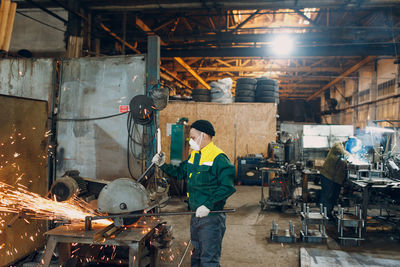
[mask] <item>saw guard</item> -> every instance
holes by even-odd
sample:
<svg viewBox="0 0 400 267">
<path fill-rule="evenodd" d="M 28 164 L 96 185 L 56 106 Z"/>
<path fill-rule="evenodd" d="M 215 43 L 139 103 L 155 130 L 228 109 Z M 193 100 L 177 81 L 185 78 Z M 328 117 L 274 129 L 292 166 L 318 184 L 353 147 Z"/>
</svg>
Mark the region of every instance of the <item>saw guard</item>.
<svg viewBox="0 0 400 267">
<path fill-rule="evenodd" d="M 143 210 L 149 208 L 149 195 L 147 191 L 144 186 L 129 178 L 120 178 L 113 181 L 104 187 L 101 191 L 98 198 L 98 211 L 104 213 L 115 214 L 128 213 Z"/>
</svg>

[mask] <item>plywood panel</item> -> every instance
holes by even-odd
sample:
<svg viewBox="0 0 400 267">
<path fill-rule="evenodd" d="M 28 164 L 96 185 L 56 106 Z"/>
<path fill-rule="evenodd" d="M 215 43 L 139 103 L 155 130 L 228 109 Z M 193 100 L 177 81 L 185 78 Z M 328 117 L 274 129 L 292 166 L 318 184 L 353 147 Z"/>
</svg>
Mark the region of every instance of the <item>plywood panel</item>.
<svg viewBox="0 0 400 267">
<path fill-rule="evenodd" d="M 45 138 L 47 117 L 47 103 L 43 101 L 39 101 L 0 96 L 0 181 L 12 185 L 19 183 L 26 186 L 30 191 L 44 195 L 47 191 L 48 187 L 47 166 L 47 136 Z M 0 213 L 0 266 L 7 266 L 11 263 L 31 253 L 43 244 L 44 239 L 43 234 L 46 229 L 46 221 L 29 220 L 17 219 L 10 228 L 7 225 L 14 216 L 14 214 Z"/>
<path fill-rule="evenodd" d="M 169 163 L 170 143 L 170 136 L 167 136 L 167 123 L 176 123 L 179 118 L 186 117 L 189 119 L 189 124 L 199 119 L 205 119 L 210 121 L 214 126 L 216 133 L 214 143 L 224 151 L 233 163 L 235 157 L 261 153 L 267 154 L 268 143 L 276 140 L 276 116 L 277 108 L 275 104 L 271 103 L 236 103 L 228 104 L 187 102 L 171 101 L 168 105 L 166 109 L 160 112 L 160 126 L 162 133 L 162 149 L 166 154 Z"/>
</svg>

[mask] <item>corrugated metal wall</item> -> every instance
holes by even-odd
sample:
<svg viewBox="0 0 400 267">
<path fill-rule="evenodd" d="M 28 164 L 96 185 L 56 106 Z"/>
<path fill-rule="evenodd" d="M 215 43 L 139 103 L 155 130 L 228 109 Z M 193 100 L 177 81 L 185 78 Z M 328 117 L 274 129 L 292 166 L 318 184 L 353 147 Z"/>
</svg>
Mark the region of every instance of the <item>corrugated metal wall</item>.
<svg viewBox="0 0 400 267">
<path fill-rule="evenodd" d="M 128 105 L 133 96 L 145 93 L 146 73 L 146 62 L 145 56 L 125 56 L 94 58 L 81 58 L 64 61 L 62 65 L 58 118 L 89 118 L 100 117 L 119 113 L 119 105 Z M 120 177 L 129 177 L 127 165 L 127 129 L 126 124 L 127 114 L 103 120 L 81 121 L 59 121 L 58 126 L 57 175 L 61 176 L 66 170 L 74 169 L 79 170 L 82 176 L 109 180 Z M 141 167 L 138 162 L 133 162 L 133 174 L 137 177 L 141 172 Z"/>
<path fill-rule="evenodd" d="M 1 115 L 0 120 L 1 139 L 0 168 L 2 175 L 0 180 L 13 185 L 18 174 L 25 174 L 19 182 L 27 186 L 29 190 L 44 195 L 49 187 L 47 168 L 47 124 L 49 100 L 53 90 L 55 65 L 53 59 L 2 59 L 0 63 L 0 98 Z M 91 118 L 119 113 L 119 105 L 128 104 L 133 96 L 145 93 L 146 73 L 146 57 L 143 55 L 139 56 L 92 58 L 83 58 L 63 61 L 60 87 L 59 118 Z M 63 174 L 66 169 L 78 169 L 82 176 L 107 179 L 128 176 L 126 147 L 127 141 L 126 114 L 111 119 L 80 122 L 70 121 L 58 121 L 58 174 Z M 6 266 L 30 253 L 42 245 L 43 238 L 42 234 L 47 224 L 42 221 L 34 221 L 29 224 L 23 220 L 17 220 L 11 229 L 6 224 L 13 215 L 2 215 L 7 220 L 0 224 L 0 266 Z M 141 174 L 141 166 L 135 168 L 134 175 Z M 34 235 L 24 240 L 25 231 Z M 20 155 L 15 159 L 15 151 Z"/>
<path fill-rule="evenodd" d="M 0 94 L 5 95 L 15 96 L 38 100 L 48 101 L 50 92 L 52 92 L 53 82 L 53 59 L 2 59 L 0 62 Z"/>
<path fill-rule="evenodd" d="M 47 130 L 47 103 L 52 86 L 53 66 L 53 60 L 49 59 L 19 59 L 8 60 L 0 60 L 0 173 L 0 181 L 12 185 L 18 183 L 25 186 L 32 192 L 43 195 L 48 191 L 47 154 L 47 138 L 45 134 Z M 7 266 L 31 253 L 43 244 L 44 239 L 43 232 L 46 231 L 47 225 L 46 221 L 17 219 L 10 227 L 6 226 L 16 214 L 3 213 L 0 217 L 0 266 Z"/>
</svg>

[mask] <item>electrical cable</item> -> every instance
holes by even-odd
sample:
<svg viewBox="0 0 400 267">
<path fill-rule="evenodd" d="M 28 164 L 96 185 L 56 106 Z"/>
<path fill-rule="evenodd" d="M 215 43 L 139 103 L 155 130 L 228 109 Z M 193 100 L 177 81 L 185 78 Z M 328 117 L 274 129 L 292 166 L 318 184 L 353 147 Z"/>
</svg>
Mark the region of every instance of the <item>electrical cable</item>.
<svg viewBox="0 0 400 267">
<path fill-rule="evenodd" d="M 133 179 L 135 178 L 132 172 L 131 165 L 131 159 L 142 161 L 150 159 L 149 150 L 150 154 L 153 146 L 153 141 L 155 137 L 155 133 L 153 129 L 153 124 L 155 121 L 154 116 L 152 116 L 150 121 L 146 122 L 146 124 L 142 125 L 139 123 L 142 122 L 135 119 L 130 111 L 127 118 L 127 129 L 128 133 L 127 144 L 127 157 L 128 169 L 130 174 Z M 142 134 L 139 129 L 139 125 L 143 127 Z M 139 145 L 142 151 L 136 152 Z"/>
<path fill-rule="evenodd" d="M 129 173 L 132 179 L 135 179 L 132 173 L 130 165 L 130 132 L 129 127 L 131 126 L 128 126 L 129 125 L 130 117 L 130 112 L 128 115 L 127 124 L 128 135 L 127 144 L 127 150 L 126 148 L 127 154 L 127 164 Z"/>
<path fill-rule="evenodd" d="M 106 116 L 91 118 L 56 118 L 57 121 L 86 121 L 99 120 L 106 119 L 122 115 L 129 113 L 127 112 L 122 112 L 124 113 L 120 113 Z"/>
</svg>

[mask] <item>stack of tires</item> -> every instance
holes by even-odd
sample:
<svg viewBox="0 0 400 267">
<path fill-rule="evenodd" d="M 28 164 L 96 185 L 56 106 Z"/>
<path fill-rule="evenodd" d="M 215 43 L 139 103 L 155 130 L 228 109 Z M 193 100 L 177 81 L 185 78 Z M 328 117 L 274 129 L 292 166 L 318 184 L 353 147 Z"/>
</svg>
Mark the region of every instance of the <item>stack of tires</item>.
<svg viewBox="0 0 400 267">
<path fill-rule="evenodd" d="M 255 92 L 257 81 L 256 79 L 248 78 L 239 78 L 237 80 L 235 92 L 235 102 L 255 102 Z"/>
<path fill-rule="evenodd" d="M 257 102 L 272 103 L 279 103 L 279 90 L 278 81 L 273 79 L 263 78 L 257 79 L 257 83 L 255 91 L 255 101 Z"/>
<path fill-rule="evenodd" d="M 192 94 L 192 100 L 196 101 L 197 102 L 210 102 L 211 98 L 210 90 L 206 89 L 193 89 Z"/>
</svg>

